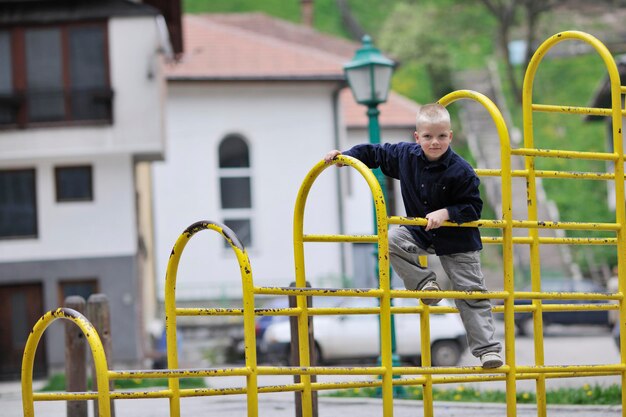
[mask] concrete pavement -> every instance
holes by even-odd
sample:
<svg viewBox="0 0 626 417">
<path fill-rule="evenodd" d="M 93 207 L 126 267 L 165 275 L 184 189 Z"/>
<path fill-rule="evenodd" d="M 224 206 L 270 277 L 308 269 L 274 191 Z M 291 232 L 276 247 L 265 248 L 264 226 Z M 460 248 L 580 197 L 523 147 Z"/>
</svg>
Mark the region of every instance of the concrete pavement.
<svg viewBox="0 0 626 417">
<path fill-rule="evenodd" d="M 601 329 L 585 329 L 586 338 L 575 337 L 579 330 L 554 328 L 545 340 L 546 362 L 557 365 L 618 363 L 620 359 L 609 332 Z M 181 400 L 181 417 L 211 416 L 220 417 L 247 417 L 246 397 L 242 395 L 217 397 L 187 398 Z M 321 396 L 319 402 L 319 417 L 337 417 L 347 415 L 351 417 L 382 417 L 382 401 L 378 399 L 350 398 L 333 398 Z M 443 417 L 506 416 L 506 406 L 502 404 L 446 402 L 435 401 L 435 417 Z M 120 400 L 115 401 L 116 417 L 169 417 L 168 401 L 164 399 Z M 259 417 L 295 417 L 293 393 L 260 394 Z M 552 417 L 621 416 L 621 406 L 553 406 L 548 408 L 548 415 Z M 22 417 L 21 388 L 18 382 L 2 382 L 0 386 L 0 417 Z M 618 376 L 605 377 L 558 379 L 550 380 L 549 388 L 580 386 L 584 383 L 607 385 L 621 382 Z M 421 401 L 407 400 L 395 400 L 394 405 L 394 417 L 414 417 L 423 416 L 423 405 Z M 55 417 L 65 417 L 66 402 L 36 402 L 35 406 L 36 416 Z M 533 338 L 516 339 L 517 364 L 533 364 Z M 207 379 L 207 385 L 213 388 L 226 388 L 245 385 L 243 377 L 221 377 Z M 293 380 L 287 376 L 260 376 L 259 385 L 276 385 L 289 383 Z M 505 390 L 503 381 L 463 384 L 468 388 Z M 517 408 L 517 415 L 521 417 L 537 416 L 535 406 L 519 404 Z M 357 377 L 343 376 L 322 376 L 317 377 L 320 382 L 331 380 L 348 381 Z M 522 391 L 534 391 L 533 381 L 518 381 L 518 389 Z M 466 352 L 460 365 L 468 366 L 476 364 L 476 359 Z M 34 388 L 39 389 L 44 383 L 36 380 Z M 196 364 L 204 367 L 211 364 Z"/>
</svg>

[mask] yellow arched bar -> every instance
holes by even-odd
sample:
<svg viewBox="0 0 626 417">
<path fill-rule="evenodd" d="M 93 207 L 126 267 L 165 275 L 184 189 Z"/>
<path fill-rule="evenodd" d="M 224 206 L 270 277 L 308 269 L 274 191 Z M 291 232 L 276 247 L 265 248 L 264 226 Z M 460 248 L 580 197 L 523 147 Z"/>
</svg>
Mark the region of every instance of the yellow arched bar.
<svg viewBox="0 0 626 417">
<path fill-rule="evenodd" d="M 393 386 L 391 332 L 391 311 L 390 284 L 387 234 L 388 230 L 388 221 L 386 207 L 382 190 L 374 174 L 365 164 L 349 156 L 339 155 L 334 159 L 333 164 L 343 164 L 356 169 L 366 181 L 373 196 L 377 228 L 378 261 L 380 298 L 380 326 L 381 348 L 381 364 L 385 371 L 382 377 L 383 415 L 389 417 L 393 416 Z M 301 288 L 305 287 L 306 279 L 304 264 L 304 212 L 307 198 L 312 185 L 317 177 L 330 165 L 321 160 L 309 171 L 299 190 L 294 211 L 294 224 L 293 228 L 296 285 Z M 298 334 L 300 350 L 300 366 L 310 366 L 308 339 L 308 314 L 306 302 L 306 296 L 301 295 L 297 297 L 297 306 L 302 312 L 298 317 Z M 302 375 L 302 381 L 304 388 L 302 395 L 302 406 L 304 417 L 310 417 L 311 409 L 311 384 L 309 375 Z"/>
<path fill-rule="evenodd" d="M 623 294 L 626 271 L 626 264 L 624 260 L 626 245 L 624 241 L 624 226 L 626 219 L 624 201 L 624 164 L 622 134 L 622 120 L 620 76 L 614 58 L 605 45 L 592 35 L 577 31 L 566 31 L 554 35 L 542 43 L 534 54 L 525 73 L 522 106 L 523 116 L 524 148 L 517 151 L 525 156 L 525 168 L 527 172 L 528 214 L 529 221 L 537 221 L 536 179 L 534 156 L 549 156 L 548 152 L 535 149 L 533 127 L 533 111 L 545 111 L 580 114 L 585 113 L 584 109 L 562 106 L 533 105 L 532 101 L 533 83 L 539 64 L 550 48 L 565 40 L 577 40 L 591 45 L 603 60 L 609 74 L 611 97 L 611 114 L 613 126 L 613 139 L 614 153 L 595 153 L 594 159 L 615 160 L 615 173 L 614 171 L 616 206 L 617 239 L 618 274 L 619 278 L 619 291 Z M 540 292 L 540 258 L 538 229 L 529 229 L 531 262 L 531 286 L 533 291 Z M 535 360 L 537 366 L 544 366 L 542 304 L 540 300 L 533 300 L 534 309 Z M 547 415 L 546 403 L 545 376 L 540 374 L 537 380 L 537 397 L 538 415 L 543 417 Z M 622 364 L 626 363 L 626 340 L 623 327 L 626 319 L 626 306 L 620 301 L 620 323 L 622 327 L 622 335 L 620 343 Z M 626 417 L 626 393 L 622 393 L 623 412 Z M 626 382 L 626 373 L 622 371 L 622 387 Z"/>
<path fill-rule="evenodd" d="M 303 219 L 306 200 L 313 182 L 328 166 L 322 161 L 312 169 L 301 186 L 294 211 L 294 250 L 297 288 L 254 287 L 247 253 L 232 231 L 219 223 L 205 221 L 192 224 L 177 240 L 168 263 L 165 294 L 169 370 L 108 371 L 105 354 L 97 334 L 89 322 L 79 313 L 63 308 L 47 313 L 36 324 L 26 344 L 22 369 L 22 383 L 24 416 L 34 415 L 33 401 L 76 400 L 99 399 L 99 415 L 109 417 L 111 399 L 169 398 L 171 417 L 180 417 L 180 398 L 215 395 L 247 394 L 249 417 L 258 416 L 258 393 L 302 391 L 303 414 L 310 417 L 312 413 L 312 391 L 356 387 L 381 387 L 383 395 L 383 416 L 393 416 L 393 386 L 424 385 L 424 415 L 433 416 L 432 385 L 437 384 L 504 380 L 507 384 L 507 416 L 512 417 L 516 414 L 515 379 L 537 381 L 539 415 L 546 416 L 545 378 L 563 378 L 620 374 L 624 385 L 626 374 L 626 305 L 622 296 L 625 288 L 624 197 L 624 167 L 620 94 L 626 93 L 626 88 L 619 87 L 619 78 L 614 61 L 604 46 L 592 36 L 579 32 L 564 32 L 551 38 L 539 48 L 532 60 L 524 82 L 524 108 L 525 148 L 511 150 L 507 130 L 501 114 L 492 102 L 482 94 L 467 90 L 456 91 L 441 98 L 440 103 L 446 106 L 460 99 L 471 99 L 483 105 L 491 115 L 500 136 L 501 169 L 477 170 L 478 175 L 502 176 L 502 220 L 480 220 L 459 225 L 446 222 L 446 227 L 485 227 L 502 229 L 502 238 L 482 238 L 485 243 L 502 244 L 504 263 L 504 292 L 489 292 L 489 297 L 504 299 L 504 307 L 494 307 L 494 311 L 504 312 L 506 365 L 496 370 L 485 370 L 479 367 L 430 367 L 428 318 L 430 313 L 455 313 L 457 309 L 441 306 L 391 307 L 391 297 L 416 298 L 424 296 L 420 291 L 390 290 L 387 232 L 390 224 L 425 225 L 425 219 L 387 216 L 384 197 L 375 176 L 365 165 L 350 157 L 340 156 L 334 162 L 356 168 L 368 183 L 374 199 L 378 229 L 376 235 L 303 235 Z M 532 104 L 532 82 L 539 62 L 549 48 L 565 39 L 581 40 L 591 44 L 600 54 L 608 67 L 611 84 L 612 109 L 600 109 Z M 175 291 L 178 262 L 187 243 L 197 232 L 209 229 L 217 231 L 228 241 L 237 256 L 242 276 L 243 309 L 200 308 L 176 308 Z M 620 313 L 621 339 L 621 364 L 606 365 L 544 366 L 540 313 L 547 311 L 618 309 Z M 89 341 L 95 363 L 99 390 L 95 393 L 32 393 L 32 375 L 35 352 L 41 336 L 49 324 L 59 318 L 68 319 L 79 325 Z M 615 294 L 543 293 L 539 291 L 538 248 L 540 244 L 617 244 L 619 268 L 619 292 Z M 367 314 L 380 313 L 381 351 L 381 367 L 311 367 L 309 361 L 308 316 L 323 314 Z M 246 363 L 244 368 L 179 370 L 176 338 L 176 319 L 178 315 L 224 315 L 243 316 Z M 615 223 L 548 222 L 536 219 L 535 180 L 541 177 L 615 180 L 617 209 Z M 378 244 L 380 282 L 377 289 L 330 289 L 306 288 L 303 242 L 369 242 Z M 615 153 L 563 151 L 533 148 L 532 111 L 612 115 Z M 257 366 L 254 315 L 293 315 L 298 317 L 301 367 Z M 422 315 L 421 324 L 424 361 L 421 367 L 393 367 L 391 344 L 391 312 L 395 314 L 418 313 Z M 513 315 L 514 311 L 533 312 L 535 316 L 537 363 L 533 366 L 515 366 Z M 615 173 L 580 173 L 534 170 L 534 157 L 576 158 L 615 161 Z M 529 244 L 533 255 L 533 291 L 513 293 L 512 244 Z M 306 296 L 322 296 L 330 294 L 344 296 L 375 297 L 381 299 L 379 308 L 307 308 Z M 180 389 L 178 378 L 193 376 L 236 376 L 246 376 L 246 387 L 227 389 Z M 149 392 L 109 392 L 109 379 L 149 378 L 164 377 L 169 378 L 169 389 Z M 511 220 L 511 176 L 526 177 L 530 203 L 529 220 Z M 297 307 L 274 311 L 254 310 L 254 294 L 297 295 Z M 542 238 L 536 233 L 540 228 L 616 232 L 617 238 Z M 382 380 L 312 383 L 310 375 L 380 375 Z M 300 375 L 303 382 L 277 386 L 258 387 L 257 375 Z M 587 304 L 559 304 L 542 307 L 541 299 L 619 300 L 619 306 Z M 442 298 L 484 298 L 485 294 L 480 292 L 441 291 Z M 525 170 L 511 171 L 510 155 L 525 156 Z M 529 229 L 529 237 L 512 237 L 513 228 Z M 515 307 L 512 301 L 517 298 L 533 300 L 533 305 Z M 392 380 L 399 375 L 415 377 Z M 626 393 L 622 393 L 622 402 L 626 405 Z"/>
<path fill-rule="evenodd" d="M 178 369 L 178 360 L 176 326 L 177 311 L 175 297 L 175 291 L 179 261 L 185 247 L 191 238 L 197 233 L 203 230 L 213 230 L 221 234 L 227 241 L 237 256 L 242 280 L 245 357 L 247 372 L 246 376 L 247 386 L 248 417 L 258 417 L 258 382 L 256 344 L 254 304 L 254 289 L 251 266 L 246 250 L 232 230 L 226 226 L 216 222 L 206 221 L 200 221 L 191 225 L 180 235 L 173 248 L 168 262 L 165 287 L 165 313 L 168 369 Z M 175 378 L 169 378 L 169 387 L 171 391 L 170 404 L 170 417 L 180 417 L 180 393 L 179 380 Z"/>
<path fill-rule="evenodd" d="M 51 323 L 58 319 L 69 320 L 79 327 L 85 336 L 90 348 L 94 360 L 98 390 L 98 411 L 100 417 L 110 417 L 110 398 L 107 362 L 104 348 L 95 328 L 83 315 L 73 309 L 65 308 L 59 308 L 48 312 L 39 319 L 33 328 L 27 340 L 24 351 L 23 358 L 21 376 L 22 398 L 24 417 L 34 417 L 34 402 L 32 380 L 34 361 L 36 350 L 42 335 Z"/>
<path fill-rule="evenodd" d="M 460 90 L 451 93 L 438 100 L 440 104 L 446 106 L 460 99 L 469 99 L 480 103 L 489 113 L 496 127 L 500 141 L 502 217 L 504 225 L 502 229 L 503 267 L 504 280 L 503 285 L 504 291 L 509 294 L 504 300 L 505 344 L 505 361 L 509 368 L 506 375 L 507 416 L 511 417 L 516 415 L 516 396 L 514 320 L 514 298 L 510 295 L 514 293 L 513 261 L 513 234 L 512 207 L 511 154 L 510 139 L 507 127 L 503 117 L 496 105 L 485 95 L 471 90 Z"/>
</svg>

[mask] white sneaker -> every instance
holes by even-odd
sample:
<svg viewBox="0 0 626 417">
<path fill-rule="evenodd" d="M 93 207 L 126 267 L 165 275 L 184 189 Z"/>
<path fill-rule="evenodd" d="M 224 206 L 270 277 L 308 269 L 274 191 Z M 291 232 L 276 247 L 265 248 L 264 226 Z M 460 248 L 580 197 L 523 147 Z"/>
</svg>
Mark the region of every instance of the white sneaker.
<svg viewBox="0 0 626 417">
<path fill-rule="evenodd" d="M 421 289 L 421 291 L 441 291 L 441 289 L 437 282 L 433 280 L 426 283 Z M 438 304 L 441 300 L 441 298 L 422 298 L 422 302 L 427 305 L 429 305 L 429 306 Z"/>
<path fill-rule="evenodd" d="M 503 365 L 503 361 L 501 357 L 498 353 L 494 352 L 487 352 L 480 357 L 481 362 L 484 369 L 489 369 L 501 367 Z"/>
</svg>

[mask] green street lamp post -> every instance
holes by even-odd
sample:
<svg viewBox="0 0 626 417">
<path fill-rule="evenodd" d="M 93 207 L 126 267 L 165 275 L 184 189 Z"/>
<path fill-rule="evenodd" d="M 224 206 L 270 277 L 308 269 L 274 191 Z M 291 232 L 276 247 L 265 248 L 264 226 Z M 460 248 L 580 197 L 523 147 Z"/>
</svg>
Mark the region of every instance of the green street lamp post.
<svg viewBox="0 0 626 417">
<path fill-rule="evenodd" d="M 381 54 L 379 50 L 374 47 L 370 37 L 366 34 L 362 39 L 362 47 L 356 51 L 354 58 L 343 66 L 347 80 L 356 102 L 367 106 L 367 110 L 369 133 L 369 143 L 374 144 L 380 144 L 379 112 L 378 105 L 386 101 L 390 88 L 391 77 L 394 69 L 394 62 Z M 400 363 L 396 351 L 395 319 L 391 315 L 391 341 L 394 366 Z M 387 200 L 385 177 L 378 167 L 374 173 L 381 187 L 386 202 Z M 374 232 L 376 235 L 377 225 L 374 205 Z M 376 256 L 376 270 L 378 273 L 378 256 Z"/>
</svg>

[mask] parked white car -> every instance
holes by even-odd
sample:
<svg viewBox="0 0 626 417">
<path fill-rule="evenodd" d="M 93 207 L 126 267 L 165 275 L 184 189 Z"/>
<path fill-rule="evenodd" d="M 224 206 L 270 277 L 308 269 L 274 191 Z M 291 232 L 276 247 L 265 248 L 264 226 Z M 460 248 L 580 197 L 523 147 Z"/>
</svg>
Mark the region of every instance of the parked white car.
<svg viewBox="0 0 626 417">
<path fill-rule="evenodd" d="M 350 360 L 376 359 L 380 354 L 379 337 L 379 318 L 376 314 L 356 315 L 319 315 L 313 317 L 313 330 L 318 364 Z M 458 314 L 430 314 L 431 355 L 432 364 L 438 366 L 454 366 L 458 363 L 462 354 L 467 347 L 466 332 Z M 421 347 L 420 336 L 420 320 L 418 314 L 395 314 L 395 329 L 398 355 L 404 361 L 420 364 Z M 289 319 L 269 324 L 263 336 L 263 344 L 270 360 L 287 364 L 290 353 L 291 335 Z M 378 302 L 376 298 L 349 297 L 342 300 L 341 307 L 374 307 Z M 418 302 L 416 299 L 394 299 L 394 306 L 416 306 Z M 453 305 L 444 299 L 439 305 Z"/>
</svg>

